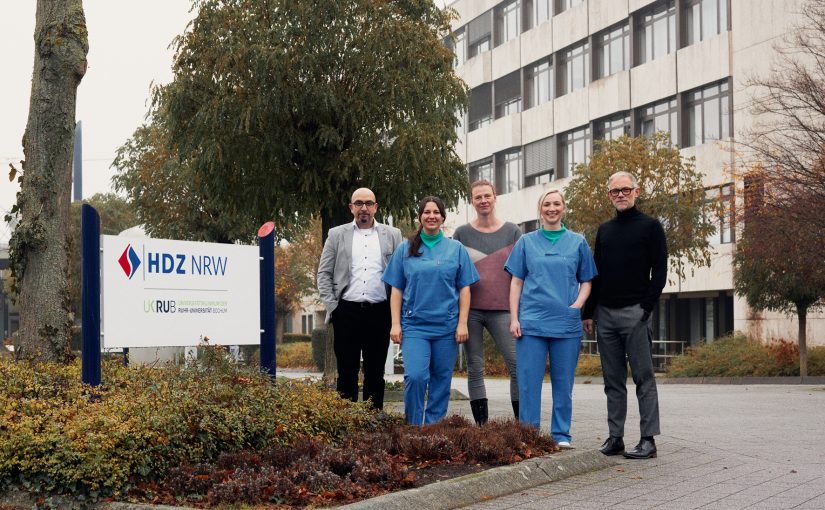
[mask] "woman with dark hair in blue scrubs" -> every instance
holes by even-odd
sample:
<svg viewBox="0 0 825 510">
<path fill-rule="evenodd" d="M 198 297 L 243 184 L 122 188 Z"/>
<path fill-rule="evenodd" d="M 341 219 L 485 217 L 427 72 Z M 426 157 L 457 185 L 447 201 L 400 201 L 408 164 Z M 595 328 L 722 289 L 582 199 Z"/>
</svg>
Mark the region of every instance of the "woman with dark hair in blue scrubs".
<svg viewBox="0 0 825 510">
<path fill-rule="evenodd" d="M 580 312 L 591 290 L 591 281 L 597 274 L 593 257 L 583 236 L 567 230 L 561 222 L 565 209 L 564 197 L 559 190 L 551 190 L 544 193 L 539 201 L 540 229 L 523 236 L 516 243 L 504 269 L 512 275 L 510 291 L 511 332 L 516 339 L 516 359 L 520 406 L 519 418 L 522 422 L 540 428 L 541 393 L 547 357 L 549 353 L 552 391 L 552 404 L 551 435 L 560 447 L 570 447 L 571 440 L 570 429 L 572 414 L 572 390 L 583 330 Z"/>
<path fill-rule="evenodd" d="M 479 276 L 464 246 L 457 241 L 444 237 L 441 227 L 446 217 L 444 204 L 438 197 L 428 196 L 421 200 L 418 209 L 419 229 L 396 249 L 383 275 L 383 281 L 392 287 L 390 302 L 392 321 L 390 336 L 394 343 L 403 344 L 405 413 L 407 422 L 414 425 L 431 424 L 439 421 L 445 417 L 449 400 L 451 381 L 459 344 L 468 339 L 467 325 L 470 303 L 470 286 L 479 280 Z"/>
</svg>

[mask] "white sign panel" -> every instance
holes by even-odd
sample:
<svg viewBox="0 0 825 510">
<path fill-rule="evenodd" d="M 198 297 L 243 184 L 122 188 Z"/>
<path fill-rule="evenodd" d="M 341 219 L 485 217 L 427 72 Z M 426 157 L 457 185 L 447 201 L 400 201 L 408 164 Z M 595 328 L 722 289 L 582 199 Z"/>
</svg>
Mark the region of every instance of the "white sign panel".
<svg viewBox="0 0 825 510">
<path fill-rule="evenodd" d="M 258 247 L 103 235 L 101 239 L 102 293 L 102 321 L 103 343 L 104 348 L 124 347 L 190 346 L 197 344 L 206 336 L 211 344 L 229 345 L 256 344 L 260 342 L 259 251 Z"/>
</svg>

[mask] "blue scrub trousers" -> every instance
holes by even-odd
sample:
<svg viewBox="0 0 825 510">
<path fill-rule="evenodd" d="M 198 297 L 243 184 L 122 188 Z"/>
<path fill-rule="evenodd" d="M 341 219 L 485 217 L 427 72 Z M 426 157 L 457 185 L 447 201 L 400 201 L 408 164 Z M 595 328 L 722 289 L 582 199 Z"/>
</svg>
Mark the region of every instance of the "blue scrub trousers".
<svg viewBox="0 0 825 510">
<path fill-rule="evenodd" d="M 525 335 L 516 340 L 516 351 L 517 373 L 520 399 L 519 420 L 540 429 L 541 407 L 541 395 L 547 356 L 550 356 L 550 375 L 552 391 L 552 404 L 551 435 L 555 441 L 571 441 L 570 428 L 572 416 L 572 393 L 576 367 L 580 350 L 581 337 L 561 338 L 541 337 Z"/>
<path fill-rule="evenodd" d="M 456 360 L 458 349 L 454 333 L 448 336 L 433 338 L 426 338 L 419 336 L 403 336 L 402 344 L 404 369 L 404 397 L 406 421 L 413 425 L 431 424 L 442 420 L 446 415 L 450 395 L 452 375 Z M 425 406 L 425 395 L 429 396 Z"/>
</svg>

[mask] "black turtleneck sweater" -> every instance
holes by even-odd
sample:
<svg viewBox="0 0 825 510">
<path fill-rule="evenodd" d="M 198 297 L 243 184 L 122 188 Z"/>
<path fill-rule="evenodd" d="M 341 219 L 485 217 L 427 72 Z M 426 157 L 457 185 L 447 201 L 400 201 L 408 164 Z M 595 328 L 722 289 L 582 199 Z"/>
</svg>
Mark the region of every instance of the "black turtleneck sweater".
<svg viewBox="0 0 825 510">
<path fill-rule="evenodd" d="M 600 225 L 595 242 L 594 257 L 599 275 L 594 279 L 591 293 L 584 309 L 583 318 L 592 319 L 596 304 L 611 308 L 619 308 L 640 304 L 644 310 L 650 312 L 659 298 L 667 278 L 667 248 L 664 230 L 658 220 L 644 214 L 634 207 L 618 213 L 614 218 Z"/>
</svg>

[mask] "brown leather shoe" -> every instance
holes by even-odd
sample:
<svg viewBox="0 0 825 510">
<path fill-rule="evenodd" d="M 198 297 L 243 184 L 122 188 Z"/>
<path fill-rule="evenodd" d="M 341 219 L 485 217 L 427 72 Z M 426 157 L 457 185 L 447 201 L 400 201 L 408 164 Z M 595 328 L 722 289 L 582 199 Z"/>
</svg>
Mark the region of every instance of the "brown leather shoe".
<svg viewBox="0 0 825 510">
<path fill-rule="evenodd" d="M 603 454 L 607 456 L 614 456 L 623 453 L 625 450 L 625 446 L 622 437 L 615 437 L 611 436 L 606 440 L 600 448 L 599 451 Z"/>
<path fill-rule="evenodd" d="M 654 439 L 651 437 L 646 437 L 641 439 L 634 449 L 628 451 L 623 454 L 625 458 L 632 459 L 642 459 L 657 458 L 657 451 Z"/>
</svg>

